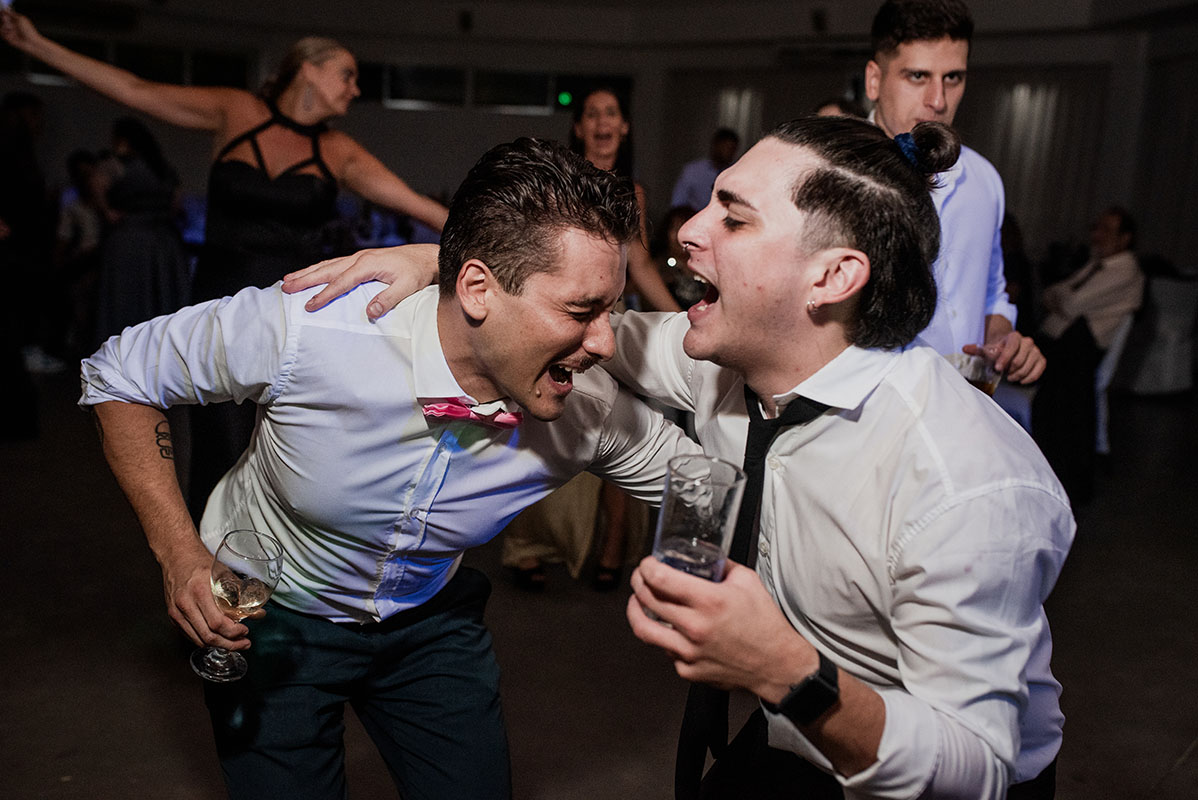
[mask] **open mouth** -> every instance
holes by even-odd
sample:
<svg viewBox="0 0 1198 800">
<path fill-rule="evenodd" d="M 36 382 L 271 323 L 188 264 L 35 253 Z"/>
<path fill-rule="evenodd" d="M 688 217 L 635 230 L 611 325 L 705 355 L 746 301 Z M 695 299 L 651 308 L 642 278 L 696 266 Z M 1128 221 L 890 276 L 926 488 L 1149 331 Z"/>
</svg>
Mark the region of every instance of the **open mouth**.
<svg viewBox="0 0 1198 800">
<path fill-rule="evenodd" d="M 700 311 L 704 310 L 709 306 L 719 300 L 719 291 L 714 284 L 706 283 L 707 288 L 704 297 L 691 307 Z"/>
<path fill-rule="evenodd" d="M 552 364 L 548 370 L 548 375 L 552 382 L 560 387 L 564 388 L 572 386 L 573 376 L 575 369 L 563 364 Z"/>
</svg>

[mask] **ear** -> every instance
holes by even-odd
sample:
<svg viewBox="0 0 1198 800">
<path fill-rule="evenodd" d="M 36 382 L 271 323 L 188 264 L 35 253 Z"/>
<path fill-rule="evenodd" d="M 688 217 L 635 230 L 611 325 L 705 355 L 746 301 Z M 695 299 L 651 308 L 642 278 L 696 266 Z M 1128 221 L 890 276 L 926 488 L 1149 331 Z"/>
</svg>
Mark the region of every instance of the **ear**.
<svg viewBox="0 0 1198 800">
<path fill-rule="evenodd" d="M 871 271 L 869 257 L 861 251 L 850 248 L 838 247 L 823 251 L 820 256 L 820 264 L 823 270 L 812 286 L 811 299 L 820 307 L 842 303 L 855 297 L 869 281 Z"/>
<path fill-rule="evenodd" d="M 876 102 L 878 98 L 880 89 L 880 83 L 882 75 L 882 69 L 876 60 L 871 59 L 867 64 L 865 70 L 865 89 L 866 95 L 871 102 Z"/>
<path fill-rule="evenodd" d="M 486 318 L 488 311 L 488 302 L 493 289 L 499 288 L 496 280 L 486 264 L 480 260 L 472 258 L 466 261 L 460 268 L 455 286 L 459 303 L 467 317 L 479 324 Z"/>
</svg>

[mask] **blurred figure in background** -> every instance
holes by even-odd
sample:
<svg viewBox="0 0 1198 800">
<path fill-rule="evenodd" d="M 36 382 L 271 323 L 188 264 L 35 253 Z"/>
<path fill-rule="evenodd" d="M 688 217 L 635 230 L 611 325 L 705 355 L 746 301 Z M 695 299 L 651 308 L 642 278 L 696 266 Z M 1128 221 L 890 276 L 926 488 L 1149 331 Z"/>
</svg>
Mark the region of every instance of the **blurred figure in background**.
<svg viewBox="0 0 1198 800">
<path fill-rule="evenodd" d="M 671 207 L 689 206 L 694 209 L 704 208 L 709 203 L 716 176 L 735 161 L 740 144 L 739 135 L 730 128 L 718 128 L 712 137 L 708 156 L 685 164 L 674 185 L 671 200 Z"/>
<path fill-rule="evenodd" d="M 95 320 L 100 272 L 101 249 L 107 226 L 106 201 L 109 177 L 99 167 L 98 156 L 87 150 L 76 150 L 66 159 L 71 188 L 64 192 L 56 231 L 54 257 L 56 271 L 67 286 L 70 297 L 70 317 L 64 330 L 64 345 L 69 354 L 82 356 L 96 337 Z"/>
<path fill-rule="evenodd" d="M 0 372 L 5 388 L 0 394 L 0 441 L 31 439 L 37 435 L 36 394 L 26 366 L 27 359 L 32 356 L 38 330 L 39 282 L 48 268 L 51 224 L 44 177 L 37 157 L 35 143 L 43 124 L 43 108 L 40 98 L 27 92 L 10 92 L 0 102 L 0 273 L 12 282 L 23 302 L 18 303 L 5 315 L 0 337 Z"/>
<path fill-rule="evenodd" d="M 179 180 L 176 171 L 166 159 L 158 142 L 145 125 L 135 118 L 125 116 L 114 123 L 112 133 L 112 151 L 118 170 L 107 194 L 107 206 L 112 224 L 103 246 L 100 262 L 99 299 L 96 317 L 96 347 L 125 328 L 163 314 L 171 313 L 188 303 L 190 292 L 190 279 L 187 260 L 176 219 Z"/>
<path fill-rule="evenodd" d="M 1132 249 L 1135 243 L 1135 221 L 1126 209 L 1112 206 L 1101 213 L 1090 230 L 1090 260 L 1075 274 L 1046 288 L 1043 294 L 1044 317 L 1038 338 L 1039 346 L 1052 361 L 1053 369 L 1045 373 L 1032 404 L 1032 433 L 1076 506 L 1092 498 L 1095 465 L 1096 407 L 1095 374 L 1101 360 L 1122 325 L 1142 304 L 1145 279 Z"/>
<path fill-rule="evenodd" d="M 674 298 L 684 310 L 702 299 L 708 287 L 687 266 L 688 254 L 678 238 L 678 233 L 684 223 L 696 213 L 695 209 L 689 206 L 677 206 L 669 209 L 655 237 L 652 252 L 655 264 Z"/>
</svg>

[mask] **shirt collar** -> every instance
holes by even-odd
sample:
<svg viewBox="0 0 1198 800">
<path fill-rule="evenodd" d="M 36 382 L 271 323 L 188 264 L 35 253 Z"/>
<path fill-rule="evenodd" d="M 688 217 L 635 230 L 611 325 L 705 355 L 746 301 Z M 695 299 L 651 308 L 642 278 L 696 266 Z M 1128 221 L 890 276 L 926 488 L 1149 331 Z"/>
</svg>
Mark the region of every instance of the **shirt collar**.
<svg viewBox="0 0 1198 800">
<path fill-rule="evenodd" d="M 798 395 L 837 409 L 850 410 L 861 405 L 895 365 L 899 352 L 876 349 L 865 349 L 850 345 L 821 369 L 788 392 L 773 397 L 779 412 Z"/>
<path fill-rule="evenodd" d="M 417 401 L 422 403 L 439 400 L 456 400 L 473 408 L 479 414 L 488 415 L 503 411 L 514 412 L 519 410 L 519 404 L 503 399 L 481 404 L 461 388 L 449 367 L 440 342 L 437 315 L 439 300 L 439 287 L 430 285 L 416 295 L 412 318 L 413 343 L 412 352 L 413 385 Z"/>
</svg>

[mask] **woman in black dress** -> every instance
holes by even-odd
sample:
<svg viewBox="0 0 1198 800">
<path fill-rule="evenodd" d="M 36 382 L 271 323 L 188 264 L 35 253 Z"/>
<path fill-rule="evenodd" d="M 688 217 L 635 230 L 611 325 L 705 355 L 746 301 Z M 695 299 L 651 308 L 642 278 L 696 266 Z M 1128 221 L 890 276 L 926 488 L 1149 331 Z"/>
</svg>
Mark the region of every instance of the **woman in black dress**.
<svg viewBox="0 0 1198 800">
<path fill-rule="evenodd" d="M 39 34 L 28 18 L 9 9 L 0 12 L 0 35 L 10 44 L 115 101 L 169 123 L 212 132 L 213 163 L 209 178 L 206 240 L 196 271 L 191 299 L 200 301 L 228 295 L 248 286 L 269 286 L 289 272 L 321 260 L 321 228 L 335 217 L 335 200 L 339 185 L 373 203 L 414 218 L 439 232 L 448 212 L 441 204 L 416 192 L 351 137 L 328 126 L 328 121 L 345 115 L 358 92 L 356 60 L 347 49 L 332 39 L 310 36 L 297 42 L 283 59 L 274 77 L 256 94 L 239 89 L 177 86 L 144 80 L 127 71 L 69 50 Z M 234 464 L 250 439 L 256 407 L 248 403 L 199 407 L 193 418 L 193 464 L 190 480 L 191 505 L 196 518 L 217 479 Z"/>
</svg>

